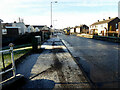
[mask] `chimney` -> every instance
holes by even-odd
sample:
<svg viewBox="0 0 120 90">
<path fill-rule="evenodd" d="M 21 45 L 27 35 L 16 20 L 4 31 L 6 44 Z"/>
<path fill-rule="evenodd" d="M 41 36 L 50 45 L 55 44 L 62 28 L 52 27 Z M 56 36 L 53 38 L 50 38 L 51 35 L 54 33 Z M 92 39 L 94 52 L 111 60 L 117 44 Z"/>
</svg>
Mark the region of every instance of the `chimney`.
<svg viewBox="0 0 120 90">
<path fill-rule="evenodd" d="M 110 19 L 111 19 L 111 17 L 107 17 Z"/>
<path fill-rule="evenodd" d="M 99 20 L 98 21 L 99 23 Z"/>
<path fill-rule="evenodd" d="M 19 23 L 21 20 L 19 16 L 19 18 Z"/>
<path fill-rule="evenodd" d="M 16 23 L 16 21 L 13 22 Z"/>
</svg>

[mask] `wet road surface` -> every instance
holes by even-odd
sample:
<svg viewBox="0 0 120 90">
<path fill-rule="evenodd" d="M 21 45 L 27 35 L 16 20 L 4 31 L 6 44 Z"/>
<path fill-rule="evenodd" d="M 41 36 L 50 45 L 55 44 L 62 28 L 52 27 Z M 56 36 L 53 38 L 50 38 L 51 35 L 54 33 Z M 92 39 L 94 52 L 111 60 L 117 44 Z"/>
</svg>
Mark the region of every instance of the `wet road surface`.
<svg viewBox="0 0 120 90">
<path fill-rule="evenodd" d="M 97 87 L 110 87 L 112 88 L 117 87 L 119 86 L 118 81 L 118 77 L 120 77 L 120 74 L 118 74 L 120 71 L 119 67 L 117 66 L 120 66 L 119 59 L 120 59 L 119 54 L 120 56 L 120 47 L 118 43 L 114 43 L 110 42 L 97 40 L 84 38 L 75 36 L 59 35 L 60 38 L 64 40 L 64 42 L 71 53 L 76 59 L 83 68 L 87 75 Z"/>
</svg>

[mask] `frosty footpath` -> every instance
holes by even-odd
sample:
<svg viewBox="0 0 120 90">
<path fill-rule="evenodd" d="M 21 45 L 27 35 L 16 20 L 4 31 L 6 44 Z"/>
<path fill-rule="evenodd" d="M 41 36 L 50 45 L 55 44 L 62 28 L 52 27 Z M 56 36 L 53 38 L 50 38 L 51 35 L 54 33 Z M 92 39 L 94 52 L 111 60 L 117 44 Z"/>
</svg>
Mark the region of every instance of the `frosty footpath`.
<svg viewBox="0 0 120 90">
<path fill-rule="evenodd" d="M 49 89 L 54 89 L 52 90 L 59 88 L 71 89 L 78 88 L 90 88 L 90 84 L 89 83 L 83 74 L 81 70 L 76 63 L 71 55 L 68 51 L 67 49 L 59 38 L 55 37 L 48 40 L 41 46 L 41 49 L 43 49 L 43 52 L 41 53 L 35 53 L 28 56 L 24 59 L 22 63 L 20 63 L 17 67 L 17 73 L 24 75 L 25 79 L 26 77 L 28 81 L 23 85 L 19 88 L 22 89 L 23 89 L 28 88 L 26 89 L 32 88 L 36 89 L 40 88 Z"/>
</svg>

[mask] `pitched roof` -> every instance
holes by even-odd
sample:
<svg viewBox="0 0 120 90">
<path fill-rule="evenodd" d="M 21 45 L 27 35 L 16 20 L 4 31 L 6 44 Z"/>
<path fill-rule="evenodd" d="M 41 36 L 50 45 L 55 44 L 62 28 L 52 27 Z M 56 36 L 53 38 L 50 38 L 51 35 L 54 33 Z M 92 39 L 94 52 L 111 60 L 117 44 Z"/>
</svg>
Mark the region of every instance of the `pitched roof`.
<svg viewBox="0 0 120 90">
<path fill-rule="evenodd" d="M 25 25 L 27 27 L 31 25 Z"/>
<path fill-rule="evenodd" d="M 118 17 L 114 17 L 116 18 L 112 18 L 110 19 L 97 22 L 96 22 L 89 26 L 91 26 L 100 24 L 107 23 L 108 23 Z"/>
<path fill-rule="evenodd" d="M 79 28 L 85 26 L 89 27 L 87 25 L 83 24 L 79 26 L 75 26 L 75 28 Z"/>
<path fill-rule="evenodd" d="M 0 22 L 3 22 L 2 18 L 1 20 L 0 18 Z"/>
<path fill-rule="evenodd" d="M 46 25 L 33 25 L 34 28 L 38 27 L 40 29 L 44 27 Z"/>
<path fill-rule="evenodd" d="M 21 28 L 19 27 L 18 27 L 6 26 L 6 28 Z"/>
</svg>

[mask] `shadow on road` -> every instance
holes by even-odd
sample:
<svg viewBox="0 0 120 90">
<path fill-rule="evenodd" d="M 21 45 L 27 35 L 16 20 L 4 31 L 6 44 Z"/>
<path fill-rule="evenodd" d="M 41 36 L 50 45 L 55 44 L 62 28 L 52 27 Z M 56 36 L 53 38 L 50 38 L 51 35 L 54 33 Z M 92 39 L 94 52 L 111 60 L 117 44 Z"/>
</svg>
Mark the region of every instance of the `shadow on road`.
<svg viewBox="0 0 120 90">
<path fill-rule="evenodd" d="M 29 88 L 32 89 L 33 87 L 34 90 L 38 90 L 38 87 L 40 90 L 44 89 L 42 90 L 46 89 L 47 90 L 47 89 L 52 90 L 54 88 L 55 84 L 55 82 L 51 80 L 45 79 L 41 79 L 39 80 L 34 80 L 30 81 L 21 88 L 19 90 L 27 88 L 28 90 Z"/>
</svg>

